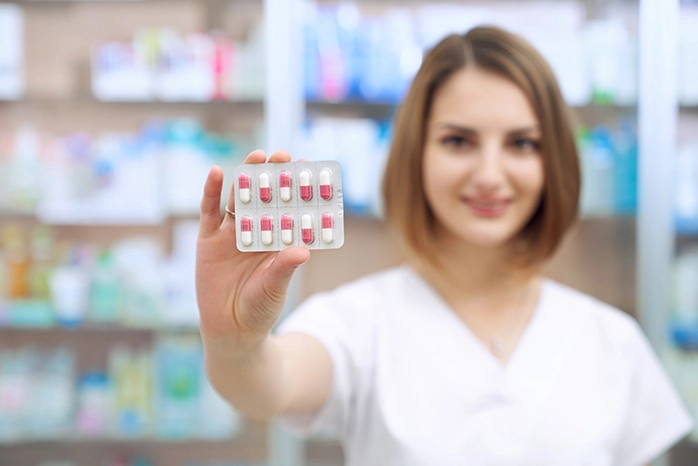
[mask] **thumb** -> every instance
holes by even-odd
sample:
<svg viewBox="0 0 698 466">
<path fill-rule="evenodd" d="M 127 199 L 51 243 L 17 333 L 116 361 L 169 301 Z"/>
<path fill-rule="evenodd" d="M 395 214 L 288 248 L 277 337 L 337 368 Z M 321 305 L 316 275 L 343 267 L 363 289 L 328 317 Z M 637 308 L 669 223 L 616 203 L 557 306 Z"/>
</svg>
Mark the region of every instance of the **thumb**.
<svg viewBox="0 0 698 466">
<path fill-rule="evenodd" d="M 280 251 L 275 257 L 264 273 L 263 279 L 263 287 L 271 299 L 283 303 L 291 280 L 296 269 L 310 259 L 310 251 L 303 247 L 294 247 Z"/>
</svg>

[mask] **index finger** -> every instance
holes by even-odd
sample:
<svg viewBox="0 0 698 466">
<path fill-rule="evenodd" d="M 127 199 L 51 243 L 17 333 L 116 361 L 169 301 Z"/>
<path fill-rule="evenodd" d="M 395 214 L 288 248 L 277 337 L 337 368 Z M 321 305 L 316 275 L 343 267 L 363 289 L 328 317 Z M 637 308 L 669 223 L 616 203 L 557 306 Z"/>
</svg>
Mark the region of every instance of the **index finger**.
<svg viewBox="0 0 698 466">
<path fill-rule="evenodd" d="M 221 191 L 223 183 L 223 172 L 221 168 L 217 166 L 213 166 L 210 171 L 205 182 L 204 191 L 201 202 L 200 213 L 199 237 L 203 238 L 211 235 L 218 231 L 220 224 L 220 205 Z"/>
</svg>

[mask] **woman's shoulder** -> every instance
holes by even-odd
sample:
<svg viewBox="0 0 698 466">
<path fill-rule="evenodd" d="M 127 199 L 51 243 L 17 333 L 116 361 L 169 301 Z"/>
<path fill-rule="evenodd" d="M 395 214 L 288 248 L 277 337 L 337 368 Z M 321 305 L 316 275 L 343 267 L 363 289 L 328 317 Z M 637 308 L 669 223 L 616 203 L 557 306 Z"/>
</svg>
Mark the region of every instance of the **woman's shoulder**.
<svg viewBox="0 0 698 466">
<path fill-rule="evenodd" d="M 355 312 L 363 310 L 370 311 L 383 307 L 382 303 L 399 297 L 408 285 L 411 275 L 411 269 L 406 266 L 398 266 L 370 273 L 341 285 L 333 289 L 316 293 L 303 302 L 299 307 L 320 306 L 337 310 L 349 309 Z"/>
<path fill-rule="evenodd" d="M 411 269 L 407 266 L 398 266 L 373 272 L 343 284 L 331 290 L 319 293 L 318 296 L 331 297 L 340 297 L 350 299 L 358 299 L 365 298 L 372 299 L 376 296 L 385 296 L 400 291 L 411 277 Z"/>
<path fill-rule="evenodd" d="M 568 318 L 583 328 L 599 333 L 617 344 L 632 344 L 637 343 L 638 339 L 645 339 L 644 333 L 635 317 L 628 312 L 603 301 L 592 295 L 551 279 L 545 279 L 543 286 L 546 294 L 546 302 L 548 306 L 554 307 L 556 312 L 564 312 Z"/>
</svg>

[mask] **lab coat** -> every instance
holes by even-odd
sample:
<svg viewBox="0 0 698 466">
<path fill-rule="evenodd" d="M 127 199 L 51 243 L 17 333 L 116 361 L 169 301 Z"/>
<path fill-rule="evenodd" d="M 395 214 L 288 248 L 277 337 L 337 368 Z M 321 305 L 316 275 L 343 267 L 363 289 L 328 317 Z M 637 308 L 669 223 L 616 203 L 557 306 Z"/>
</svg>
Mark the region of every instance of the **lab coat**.
<svg viewBox="0 0 698 466">
<path fill-rule="evenodd" d="M 337 435 L 344 447 L 346 466 L 451 466 L 476 465 L 509 466 L 626 466 L 645 465 L 691 431 L 693 422 L 641 328 L 631 316 L 578 291 L 548 279 L 543 282 L 538 305 L 507 363 L 503 366 L 457 316 L 435 290 L 410 267 L 403 266 L 363 278 L 332 291 L 311 297 L 280 324 L 276 333 L 302 332 L 315 338 L 327 348 L 333 364 L 332 392 L 319 412 L 284 417 L 280 421 L 297 434 L 306 435 L 329 429 Z"/>
</svg>

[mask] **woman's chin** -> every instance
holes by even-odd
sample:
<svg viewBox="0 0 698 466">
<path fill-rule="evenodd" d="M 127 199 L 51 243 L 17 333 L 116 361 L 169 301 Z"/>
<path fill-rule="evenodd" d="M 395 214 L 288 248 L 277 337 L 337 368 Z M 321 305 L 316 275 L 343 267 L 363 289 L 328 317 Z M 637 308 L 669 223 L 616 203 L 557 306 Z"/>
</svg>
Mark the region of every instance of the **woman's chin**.
<svg viewBox="0 0 698 466">
<path fill-rule="evenodd" d="M 487 250 L 495 250 L 503 248 L 506 248 L 510 241 L 510 237 L 487 235 L 469 235 L 460 238 L 462 243 L 468 248 Z"/>
</svg>

